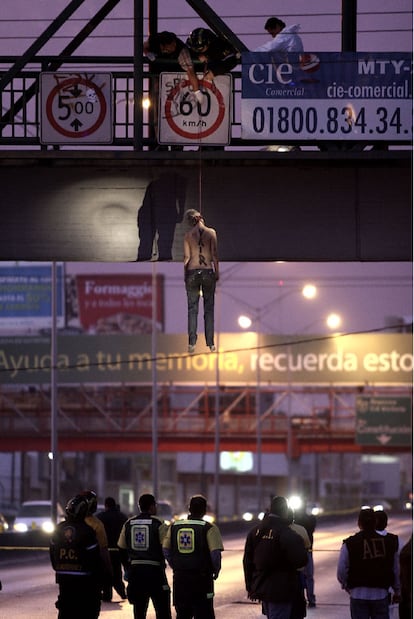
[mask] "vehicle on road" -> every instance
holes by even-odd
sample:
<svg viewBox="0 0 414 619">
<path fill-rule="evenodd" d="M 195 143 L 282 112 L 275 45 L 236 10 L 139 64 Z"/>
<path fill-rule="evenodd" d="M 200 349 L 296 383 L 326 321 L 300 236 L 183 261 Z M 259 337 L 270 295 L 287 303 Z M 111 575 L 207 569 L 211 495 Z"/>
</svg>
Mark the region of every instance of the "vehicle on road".
<svg viewBox="0 0 414 619">
<path fill-rule="evenodd" d="M 5 517 L 1 512 L 0 515 L 0 534 L 9 530 L 9 525 Z"/>
<path fill-rule="evenodd" d="M 13 531 L 20 533 L 24 533 L 28 531 L 38 530 L 47 533 L 52 533 L 55 527 L 55 526 L 52 520 L 52 505 L 50 500 L 40 500 L 38 501 L 29 501 L 23 502 L 18 511 L 13 526 Z M 65 514 L 62 507 L 58 502 L 57 507 L 57 523 L 65 519 Z"/>
<path fill-rule="evenodd" d="M 170 502 L 166 500 L 158 500 L 157 503 L 157 516 L 164 521 L 168 525 L 172 523 L 174 519 L 174 513 L 173 508 Z"/>
</svg>

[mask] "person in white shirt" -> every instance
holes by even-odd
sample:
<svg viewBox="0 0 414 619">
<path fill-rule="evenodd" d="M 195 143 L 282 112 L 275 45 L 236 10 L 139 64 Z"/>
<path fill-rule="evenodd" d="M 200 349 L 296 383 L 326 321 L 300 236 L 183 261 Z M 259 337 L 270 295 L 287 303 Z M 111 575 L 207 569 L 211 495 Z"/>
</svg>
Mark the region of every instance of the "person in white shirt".
<svg viewBox="0 0 414 619">
<path fill-rule="evenodd" d="M 285 53 L 290 52 L 302 53 L 304 50 L 302 40 L 298 33 L 300 29 L 300 25 L 298 24 L 290 26 L 287 26 L 283 21 L 276 17 L 271 17 L 266 22 L 264 28 L 271 35 L 272 39 L 254 50 L 257 52 L 281 52 Z"/>
</svg>

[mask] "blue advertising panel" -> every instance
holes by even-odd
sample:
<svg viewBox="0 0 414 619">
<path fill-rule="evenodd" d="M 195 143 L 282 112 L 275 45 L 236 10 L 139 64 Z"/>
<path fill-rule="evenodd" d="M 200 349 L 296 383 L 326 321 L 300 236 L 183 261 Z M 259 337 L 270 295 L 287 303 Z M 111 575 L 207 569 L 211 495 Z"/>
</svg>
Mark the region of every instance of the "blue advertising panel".
<svg viewBox="0 0 414 619">
<path fill-rule="evenodd" d="M 242 95 L 241 114 L 243 139 L 258 139 L 331 140 L 384 141 L 408 142 L 412 140 L 412 55 L 407 53 L 313 53 L 246 52 L 242 54 Z"/>
<path fill-rule="evenodd" d="M 52 309 L 52 264 L 33 264 L 0 265 L 0 330 L 14 328 L 21 331 L 34 330 L 51 327 Z M 57 310 L 57 327 L 64 326 L 64 273 L 62 264 L 56 264 Z"/>
</svg>

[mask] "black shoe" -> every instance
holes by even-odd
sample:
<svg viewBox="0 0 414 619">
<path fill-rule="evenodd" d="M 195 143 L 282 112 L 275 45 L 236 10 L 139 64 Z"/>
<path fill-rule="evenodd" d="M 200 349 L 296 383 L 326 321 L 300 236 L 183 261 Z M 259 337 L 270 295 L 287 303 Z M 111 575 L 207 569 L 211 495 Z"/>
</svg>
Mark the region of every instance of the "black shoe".
<svg viewBox="0 0 414 619">
<path fill-rule="evenodd" d="M 314 608 L 316 607 L 316 603 L 314 602 L 309 602 L 308 605 L 309 608 Z"/>
</svg>

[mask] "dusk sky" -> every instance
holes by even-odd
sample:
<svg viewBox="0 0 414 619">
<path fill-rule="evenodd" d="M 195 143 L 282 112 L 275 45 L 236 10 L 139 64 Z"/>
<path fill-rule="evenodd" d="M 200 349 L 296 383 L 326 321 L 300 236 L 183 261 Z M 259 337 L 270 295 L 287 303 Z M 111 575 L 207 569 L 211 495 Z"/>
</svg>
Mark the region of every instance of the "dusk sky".
<svg viewBox="0 0 414 619">
<path fill-rule="evenodd" d="M 341 0 L 292 0 L 288 3 L 276 3 L 272 0 L 262 0 L 256 3 L 249 0 L 210 0 L 209 5 L 239 37 L 249 49 L 254 49 L 269 38 L 263 27 L 267 17 L 276 15 L 288 24 L 300 24 L 305 49 L 312 51 L 341 51 Z M 358 0 L 358 30 L 357 45 L 358 51 L 412 51 L 412 2 L 408 0 Z M 48 22 L 54 18 L 69 4 L 68 0 L 39 0 L 32 2 L 25 0 L 3 0 L 0 21 L 0 54 L 18 54 L 23 52 L 44 29 Z M 95 53 L 120 55 L 132 53 L 132 30 L 133 0 L 121 0 L 111 14 L 80 49 L 80 53 Z M 159 30 L 171 30 L 185 40 L 192 28 L 203 26 L 201 19 L 184 0 L 158 0 Z M 84 19 L 93 15 L 104 5 L 104 0 L 85 0 L 84 4 L 74 13 L 71 19 L 42 50 L 42 54 L 59 52 L 68 41 L 68 36 L 78 31 Z M 143 0 L 144 14 L 148 9 L 148 0 Z M 149 29 L 147 21 L 144 25 L 144 33 Z"/>
<path fill-rule="evenodd" d="M 323 317 L 332 310 L 344 315 L 343 331 L 382 328 L 388 316 L 400 316 L 412 321 L 412 265 L 408 263 L 264 263 L 224 263 L 222 267 L 222 279 L 218 295 L 220 329 L 224 331 L 238 331 L 237 316 L 250 308 L 253 313 L 261 307 L 268 307 L 262 318 L 262 328 L 266 331 L 297 333 L 323 330 Z M 292 0 L 288 3 L 279 3 L 269 0 L 254 3 L 249 0 L 210 0 L 209 4 L 249 48 L 253 49 L 268 39 L 263 27 L 266 18 L 275 14 L 289 25 L 299 23 L 305 49 L 316 51 L 341 51 L 341 0 Z M 408 0 L 358 0 L 358 51 L 412 51 L 412 2 Z M 36 0 L 2 0 L 0 23 L 0 55 L 22 54 L 47 25 L 68 4 L 68 0 Z M 126 272 L 151 273 L 153 268 L 166 275 L 166 331 L 184 332 L 186 328 L 185 292 L 182 277 L 182 265 L 175 263 L 162 265 L 109 263 L 69 263 L 67 272 Z M 122 0 L 112 14 L 79 50 L 77 54 L 132 54 L 132 26 L 133 0 Z M 184 0 L 158 0 L 159 30 L 172 30 L 184 40 L 192 29 L 203 25 L 200 19 Z M 82 27 L 85 17 L 89 17 L 105 4 L 103 0 L 87 0 L 74 16 L 39 53 L 43 55 L 57 53 L 68 43 L 70 37 Z M 300 295 L 300 287 L 309 280 L 321 287 L 316 302 L 305 302 Z M 144 11 L 147 12 L 148 2 L 144 0 Z"/>
</svg>

